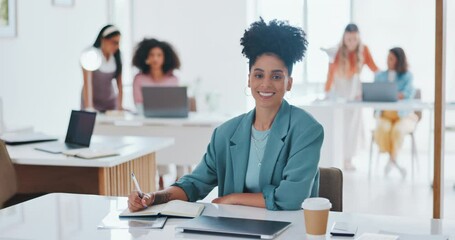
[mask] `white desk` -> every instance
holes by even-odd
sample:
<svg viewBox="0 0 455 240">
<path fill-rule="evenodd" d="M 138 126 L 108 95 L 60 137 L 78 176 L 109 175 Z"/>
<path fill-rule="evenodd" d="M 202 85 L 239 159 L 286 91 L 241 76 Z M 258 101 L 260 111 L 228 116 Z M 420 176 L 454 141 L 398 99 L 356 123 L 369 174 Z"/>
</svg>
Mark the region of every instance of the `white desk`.
<svg viewBox="0 0 455 240">
<path fill-rule="evenodd" d="M 129 176 L 130 172 L 134 172 L 139 179 L 144 191 L 155 191 L 155 174 L 156 170 L 155 157 L 155 152 L 172 145 L 174 141 L 172 138 L 138 137 L 118 137 L 92 136 L 91 146 L 103 146 L 110 147 L 114 146 L 119 151 L 119 155 L 115 156 L 95 159 L 84 159 L 72 157 L 68 157 L 62 154 L 52 154 L 33 149 L 42 143 L 13 146 L 8 146 L 8 151 L 14 164 L 19 184 L 19 193 L 56 192 L 67 192 L 97 194 L 117 196 L 123 196 L 127 195 L 134 189 Z"/>
<path fill-rule="evenodd" d="M 0 210 L 0 239 L 44 239 L 48 240 L 93 239 L 103 240 L 126 239 L 232 239 L 235 238 L 175 232 L 174 228 L 186 219 L 169 219 L 163 229 L 128 229 L 98 230 L 97 226 L 109 212 L 123 210 L 126 206 L 126 197 L 107 197 L 91 195 L 65 194 L 58 193 L 48 195 L 8 208 Z M 381 231 L 394 232 L 408 234 L 442 234 L 451 236 L 450 240 L 455 239 L 455 221 L 422 219 L 398 217 L 355 214 L 331 212 L 329 218 L 329 228 L 335 220 L 353 223 L 359 227 L 356 237 L 365 232 L 377 233 Z M 305 225 L 302 211 L 270 211 L 260 208 L 226 205 L 207 204 L 203 215 L 288 221 L 292 222 L 292 226 L 275 239 L 305 239 Z M 351 238 L 331 238 L 327 233 L 327 239 L 353 239 Z"/>
<path fill-rule="evenodd" d="M 175 145 L 157 153 L 157 164 L 169 164 L 171 163 L 186 166 L 191 166 L 199 163 L 207 149 L 213 130 L 218 126 L 230 118 L 229 116 L 205 113 L 190 113 L 189 118 L 145 118 L 141 116 L 126 115 L 121 117 L 101 115 L 97 116 L 95 128 L 94 132 L 97 134 L 117 136 L 129 135 L 144 136 L 171 137 L 175 139 Z"/>
<path fill-rule="evenodd" d="M 433 104 L 419 101 L 402 101 L 390 103 L 370 102 L 344 102 L 322 101 L 317 102 L 306 102 L 294 103 L 298 106 L 312 114 L 324 127 L 325 137 L 321 152 L 320 166 L 323 167 L 333 167 L 332 166 L 340 168 L 342 167 L 344 152 L 341 142 L 344 138 L 342 137 L 346 134 L 344 127 L 344 109 L 363 108 L 371 108 L 377 110 L 433 110 Z M 430 120 L 430 126 L 432 123 Z"/>
</svg>

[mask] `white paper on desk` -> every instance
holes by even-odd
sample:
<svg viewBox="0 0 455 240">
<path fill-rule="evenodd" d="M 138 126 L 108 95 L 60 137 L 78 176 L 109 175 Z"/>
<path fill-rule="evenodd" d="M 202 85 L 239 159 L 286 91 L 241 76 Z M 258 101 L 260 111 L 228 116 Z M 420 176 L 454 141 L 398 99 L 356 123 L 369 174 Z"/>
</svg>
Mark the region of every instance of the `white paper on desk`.
<svg viewBox="0 0 455 240">
<path fill-rule="evenodd" d="M 399 240 L 448 240 L 449 238 L 448 236 L 438 235 L 420 234 L 407 234 L 394 232 L 384 231 L 380 231 L 381 234 L 390 234 L 397 235 L 399 236 Z"/>
<path fill-rule="evenodd" d="M 164 227 L 167 217 L 149 217 L 127 218 L 119 218 L 119 212 L 110 212 L 102 221 L 98 226 L 98 229 L 128 229 L 132 228 L 149 229 L 160 229 Z"/>
<path fill-rule="evenodd" d="M 394 235 L 380 234 L 372 233 L 363 233 L 360 237 L 355 240 L 398 240 L 400 236 Z"/>
<path fill-rule="evenodd" d="M 76 149 L 68 150 L 61 152 L 65 155 L 69 156 L 78 157 L 86 159 L 91 159 L 104 157 L 113 156 L 119 155 L 119 152 L 113 149 L 106 148 L 100 149 L 84 148 L 80 148 L 82 149 Z"/>
</svg>

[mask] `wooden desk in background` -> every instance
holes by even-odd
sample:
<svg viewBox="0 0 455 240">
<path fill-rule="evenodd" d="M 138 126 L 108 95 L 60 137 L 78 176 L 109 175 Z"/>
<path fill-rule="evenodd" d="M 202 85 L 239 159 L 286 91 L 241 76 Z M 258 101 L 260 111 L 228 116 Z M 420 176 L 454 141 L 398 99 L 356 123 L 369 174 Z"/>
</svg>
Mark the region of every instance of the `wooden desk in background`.
<svg viewBox="0 0 455 240">
<path fill-rule="evenodd" d="M 155 191 L 155 177 L 156 173 L 155 152 L 170 146 L 175 142 L 172 138 L 141 137 L 120 137 L 92 136 L 91 146 L 95 148 L 100 146 L 117 149 L 121 155 L 94 159 L 85 159 L 66 156 L 62 154 L 52 154 L 33 149 L 38 145 L 44 143 L 15 146 L 8 146 L 8 151 L 14 164 L 19 184 L 18 189 L 19 193 L 63 192 L 93 194 L 116 196 L 127 196 L 134 188 L 129 175 L 134 172 L 143 190 L 148 192 Z"/>
</svg>

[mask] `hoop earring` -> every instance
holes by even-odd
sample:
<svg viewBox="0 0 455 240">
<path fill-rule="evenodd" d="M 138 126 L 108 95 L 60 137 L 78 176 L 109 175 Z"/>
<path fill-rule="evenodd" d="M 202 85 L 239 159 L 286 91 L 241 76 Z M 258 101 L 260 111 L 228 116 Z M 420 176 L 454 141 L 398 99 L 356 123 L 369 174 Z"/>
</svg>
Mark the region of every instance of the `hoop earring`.
<svg viewBox="0 0 455 240">
<path fill-rule="evenodd" d="M 247 93 L 249 92 L 248 89 L 247 91 L 248 87 L 244 87 L 244 92 L 245 96 L 249 96 L 248 97 L 253 95 Z"/>
</svg>

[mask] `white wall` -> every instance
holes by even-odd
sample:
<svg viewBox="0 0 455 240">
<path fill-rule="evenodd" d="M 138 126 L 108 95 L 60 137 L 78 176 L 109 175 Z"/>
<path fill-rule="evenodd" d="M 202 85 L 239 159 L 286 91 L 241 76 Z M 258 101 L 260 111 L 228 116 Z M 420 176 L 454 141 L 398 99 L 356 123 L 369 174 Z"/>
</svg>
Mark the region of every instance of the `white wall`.
<svg viewBox="0 0 455 240">
<path fill-rule="evenodd" d="M 446 98 L 448 101 L 455 102 L 455 94 L 453 94 L 455 91 L 455 68 L 452 67 L 455 65 L 455 5 L 455 1 L 447 1 L 446 8 L 446 40 L 445 45 L 446 43 L 446 54 L 445 52 L 446 60 Z M 455 122 L 455 117 L 452 122 Z"/>
<path fill-rule="evenodd" d="M 362 40 L 368 45 L 372 53 L 374 60 L 380 69 L 385 70 L 388 50 L 393 47 L 402 47 L 406 52 L 410 66 L 409 70 L 414 74 L 415 86 L 422 89 L 423 99 L 427 101 L 434 101 L 434 63 L 435 41 L 435 5 L 433 1 L 421 0 L 384 0 L 380 1 L 370 0 L 353 0 L 353 21 L 359 25 Z M 372 80 L 373 77 L 371 73 L 365 80 Z M 362 71 L 368 74 L 369 71 Z"/>
<path fill-rule="evenodd" d="M 188 85 L 193 84 L 197 78 L 201 78 L 201 88 L 197 97 L 198 103 L 198 108 L 202 110 L 207 107 L 204 103 L 206 92 L 220 93 L 219 112 L 245 112 L 246 100 L 244 93 L 244 88 L 247 84 L 247 74 L 246 60 L 241 53 L 240 39 L 247 25 L 247 3 L 241 0 L 227 1 L 195 0 L 188 1 L 172 0 L 134 0 L 133 39 L 136 43 L 146 37 L 153 37 L 170 42 L 176 49 L 181 59 L 182 67 L 179 75 L 182 83 Z"/>
<path fill-rule="evenodd" d="M 84 48 L 92 44 L 102 26 L 107 22 L 107 1 L 76 0 L 74 6 L 69 8 L 53 6 L 51 0 L 18 0 L 17 5 L 17 38 L 0 38 L 0 96 L 3 100 L 6 125 L 34 125 L 36 130 L 44 131 L 54 134 L 65 133 L 71 109 L 79 109 L 82 83 L 82 75 L 78 61 L 80 53 Z"/>
</svg>

